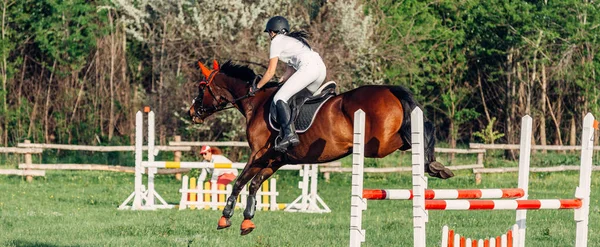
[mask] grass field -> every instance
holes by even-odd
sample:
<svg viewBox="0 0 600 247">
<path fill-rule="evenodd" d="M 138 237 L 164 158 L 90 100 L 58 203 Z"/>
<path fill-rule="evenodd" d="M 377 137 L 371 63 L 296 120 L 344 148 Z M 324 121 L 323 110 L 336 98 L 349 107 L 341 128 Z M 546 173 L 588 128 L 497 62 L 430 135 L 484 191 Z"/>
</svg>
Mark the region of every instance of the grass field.
<svg viewBox="0 0 600 247">
<path fill-rule="evenodd" d="M 233 219 L 233 226 L 229 229 L 216 231 L 216 223 L 221 215 L 221 211 L 195 210 L 121 211 L 116 208 L 133 190 L 133 174 L 105 172 L 89 172 L 47 171 L 46 178 L 36 178 L 33 183 L 27 183 L 21 177 L 0 175 L 0 246 L 273 246 L 348 246 L 349 236 L 350 189 L 350 174 L 333 174 L 329 183 L 319 180 L 319 194 L 332 209 L 332 213 L 316 214 L 258 211 L 254 220 L 258 228 L 248 236 L 239 236 L 239 226 L 243 218 L 241 210 L 237 210 Z M 370 201 L 363 217 L 363 227 L 367 233 L 367 239 L 363 246 L 412 246 L 412 214 L 410 201 Z M 463 235 L 475 238 L 499 235 L 514 223 L 515 211 L 430 211 L 430 221 L 427 228 L 429 246 L 439 246 L 442 225 L 447 224 Z M 575 237 L 575 226 L 572 210 L 559 211 L 528 211 L 527 246 L 573 246 Z M 572 198 L 578 179 L 578 172 L 561 172 L 557 173 L 534 173 L 530 179 L 530 199 Z M 460 171 L 455 178 L 444 181 L 430 178 L 430 188 L 500 188 L 516 186 L 517 174 L 484 175 L 482 184 L 475 187 L 473 176 L 470 171 Z M 408 173 L 398 174 L 366 174 L 365 179 L 365 188 L 407 188 L 411 186 L 411 178 Z M 599 199 L 598 185 L 600 181 L 595 173 L 592 182 L 592 196 L 590 214 L 589 246 L 600 246 Z M 276 176 L 280 193 L 279 202 L 290 202 L 300 194 L 297 184 L 300 178 L 295 171 L 280 171 Z M 179 199 L 178 188 L 182 185 L 171 176 L 159 175 L 157 179 L 157 190 L 169 203 L 177 204 Z M 367 160 L 367 166 L 390 166 L 390 158 L 378 161 Z"/>
</svg>

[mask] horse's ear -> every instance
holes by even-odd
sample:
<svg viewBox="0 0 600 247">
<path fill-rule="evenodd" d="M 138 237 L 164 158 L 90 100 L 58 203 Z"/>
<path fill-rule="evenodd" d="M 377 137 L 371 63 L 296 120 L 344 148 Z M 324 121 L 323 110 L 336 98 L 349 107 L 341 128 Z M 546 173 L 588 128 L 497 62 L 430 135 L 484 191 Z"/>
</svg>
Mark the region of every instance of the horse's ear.
<svg viewBox="0 0 600 247">
<path fill-rule="evenodd" d="M 203 75 L 204 75 L 206 79 L 207 78 L 209 77 L 212 71 L 207 68 L 202 62 L 198 61 L 198 64 L 201 70 Z"/>
<path fill-rule="evenodd" d="M 213 61 L 213 70 L 219 70 L 219 65 L 216 59 L 214 60 Z"/>
</svg>

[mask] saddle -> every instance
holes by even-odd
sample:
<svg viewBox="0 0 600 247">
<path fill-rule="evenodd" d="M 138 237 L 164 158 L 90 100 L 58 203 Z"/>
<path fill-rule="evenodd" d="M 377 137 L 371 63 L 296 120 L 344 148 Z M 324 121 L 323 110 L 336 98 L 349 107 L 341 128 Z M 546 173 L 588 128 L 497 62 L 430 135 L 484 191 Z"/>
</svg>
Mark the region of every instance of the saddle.
<svg viewBox="0 0 600 247">
<path fill-rule="evenodd" d="M 291 98 L 289 103 L 292 110 L 292 119 L 297 133 L 304 133 L 309 129 L 313 122 L 316 115 L 323 104 L 332 97 L 336 95 L 335 90 L 337 85 L 334 81 L 329 81 L 321 86 L 315 93 L 311 93 L 308 89 L 303 89 Z M 276 115 L 277 117 L 275 105 L 272 101 L 270 106 L 269 119 L 269 123 L 272 128 L 280 132 L 280 124 L 277 122 Z"/>
</svg>

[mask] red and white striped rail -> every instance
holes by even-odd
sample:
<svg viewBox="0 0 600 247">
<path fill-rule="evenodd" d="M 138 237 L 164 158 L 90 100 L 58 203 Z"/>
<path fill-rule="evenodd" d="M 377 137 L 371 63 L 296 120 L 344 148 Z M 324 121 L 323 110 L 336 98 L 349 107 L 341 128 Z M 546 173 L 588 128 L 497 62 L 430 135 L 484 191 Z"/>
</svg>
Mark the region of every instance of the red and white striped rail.
<svg viewBox="0 0 600 247">
<path fill-rule="evenodd" d="M 515 198 L 520 198 L 526 195 L 523 189 L 516 188 L 514 189 L 443 189 L 425 190 L 425 199 L 482 199 Z M 412 190 L 384 189 L 363 189 L 363 198 L 370 200 L 413 200 L 413 194 Z"/>
<path fill-rule="evenodd" d="M 553 209 L 577 209 L 582 207 L 582 200 L 578 199 L 548 199 L 546 200 L 425 200 L 425 210 L 530 210 Z"/>
</svg>

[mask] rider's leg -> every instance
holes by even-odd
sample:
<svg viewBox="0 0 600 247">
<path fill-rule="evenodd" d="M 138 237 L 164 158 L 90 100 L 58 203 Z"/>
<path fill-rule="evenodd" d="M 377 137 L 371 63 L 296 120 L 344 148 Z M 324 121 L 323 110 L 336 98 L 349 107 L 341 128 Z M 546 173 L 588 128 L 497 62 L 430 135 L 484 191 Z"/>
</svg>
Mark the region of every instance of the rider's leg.
<svg viewBox="0 0 600 247">
<path fill-rule="evenodd" d="M 281 100 L 277 100 L 276 103 L 277 115 L 277 119 L 280 124 L 282 133 L 282 139 L 277 143 L 278 145 L 274 148 L 279 151 L 285 151 L 288 146 L 294 146 L 300 143 L 297 134 L 295 133 L 295 129 L 294 124 L 291 118 L 291 110 L 287 102 Z"/>
<path fill-rule="evenodd" d="M 283 84 L 281 88 L 274 97 L 274 100 L 277 112 L 277 121 L 281 124 L 282 140 L 277 143 L 275 149 L 284 153 L 290 145 L 294 146 L 298 144 L 299 140 L 294 128 L 293 121 L 291 118 L 291 110 L 289 106 L 288 101 L 291 97 L 306 87 L 313 92 L 320 86 L 325 79 L 326 70 L 322 61 L 317 61 L 301 67 Z"/>
</svg>

